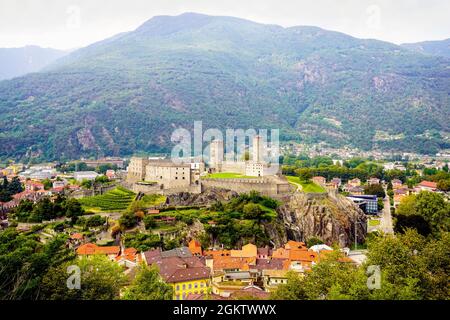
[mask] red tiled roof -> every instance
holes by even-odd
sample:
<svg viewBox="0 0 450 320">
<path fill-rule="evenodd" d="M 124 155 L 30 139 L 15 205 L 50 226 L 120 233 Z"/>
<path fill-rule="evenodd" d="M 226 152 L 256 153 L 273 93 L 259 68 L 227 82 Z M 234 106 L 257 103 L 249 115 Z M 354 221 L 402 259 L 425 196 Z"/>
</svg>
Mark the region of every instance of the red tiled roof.
<svg viewBox="0 0 450 320">
<path fill-rule="evenodd" d="M 429 181 L 422 181 L 419 185 L 419 186 L 424 187 L 426 187 L 436 189 L 437 187 L 437 183 Z"/>
<path fill-rule="evenodd" d="M 118 246 L 108 246 L 102 247 L 95 244 L 89 243 L 87 243 L 77 248 L 77 254 L 80 255 L 89 255 L 102 254 L 111 255 L 113 254 L 118 255 L 120 251 L 120 247 Z"/>
</svg>

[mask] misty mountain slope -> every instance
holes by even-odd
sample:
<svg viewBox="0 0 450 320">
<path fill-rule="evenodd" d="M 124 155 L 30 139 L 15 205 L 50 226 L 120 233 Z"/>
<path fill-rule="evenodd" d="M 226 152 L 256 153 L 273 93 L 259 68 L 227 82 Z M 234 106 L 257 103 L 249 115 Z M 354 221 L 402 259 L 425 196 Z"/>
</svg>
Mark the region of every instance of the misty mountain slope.
<svg viewBox="0 0 450 320">
<path fill-rule="evenodd" d="M 450 38 L 445 40 L 439 41 L 427 41 L 423 42 L 415 43 L 402 44 L 402 46 L 413 51 L 436 56 L 441 56 L 450 58 Z"/>
<path fill-rule="evenodd" d="M 39 71 L 59 58 L 67 54 L 65 51 L 63 51 L 47 48 L 41 48 L 37 46 L 26 46 L 28 47 L 16 48 L 0 48 L 0 80 L 9 79 L 33 72 Z"/>
<path fill-rule="evenodd" d="M 74 52 L 46 68 L 44 72 L 0 83 L 0 121 L 5 124 L 0 127 L 1 157 L 35 157 L 54 159 L 96 155 L 126 155 L 170 148 L 170 134 L 179 126 L 191 128 L 195 120 L 202 120 L 205 128 L 280 128 L 284 139 L 297 139 L 310 142 L 324 141 L 335 146 L 348 144 L 367 149 L 376 148 L 429 152 L 448 146 L 450 133 L 450 59 L 423 55 L 386 42 L 359 39 L 314 27 L 283 28 L 230 17 L 214 17 L 196 14 L 185 14 L 175 17 L 163 16 L 153 18 L 134 31 L 118 35 Z"/>
</svg>

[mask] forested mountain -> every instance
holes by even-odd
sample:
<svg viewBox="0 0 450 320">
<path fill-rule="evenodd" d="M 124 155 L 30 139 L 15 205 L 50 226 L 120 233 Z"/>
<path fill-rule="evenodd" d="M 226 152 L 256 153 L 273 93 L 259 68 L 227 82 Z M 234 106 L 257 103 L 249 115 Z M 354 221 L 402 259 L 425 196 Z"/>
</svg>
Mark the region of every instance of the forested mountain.
<svg viewBox="0 0 450 320">
<path fill-rule="evenodd" d="M 40 71 L 43 68 L 66 54 L 67 52 L 49 48 L 43 48 L 36 46 L 28 46 L 20 48 L 0 48 L 0 80 L 14 78 L 28 73 Z"/>
<path fill-rule="evenodd" d="M 204 128 L 281 128 L 283 139 L 298 139 L 308 142 L 324 141 L 335 146 L 348 144 L 366 149 L 375 148 L 430 152 L 449 146 L 450 126 L 450 58 L 423 55 L 393 44 L 374 40 L 363 40 L 314 27 L 285 27 L 265 25 L 230 17 L 217 17 L 188 13 L 176 17 L 164 16 L 154 17 L 132 32 L 124 33 L 73 52 L 40 72 L 0 83 L 0 156 L 20 158 L 30 156 L 51 159 L 71 158 L 96 155 L 126 155 L 143 151 L 154 151 L 170 147 L 170 134 L 179 126 L 191 129 L 194 120 L 203 120 Z"/>
<path fill-rule="evenodd" d="M 450 38 L 445 40 L 439 41 L 427 41 L 423 42 L 415 43 L 402 44 L 402 46 L 411 50 L 422 53 L 427 54 L 438 56 L 450 57 Z"/>
</svg>

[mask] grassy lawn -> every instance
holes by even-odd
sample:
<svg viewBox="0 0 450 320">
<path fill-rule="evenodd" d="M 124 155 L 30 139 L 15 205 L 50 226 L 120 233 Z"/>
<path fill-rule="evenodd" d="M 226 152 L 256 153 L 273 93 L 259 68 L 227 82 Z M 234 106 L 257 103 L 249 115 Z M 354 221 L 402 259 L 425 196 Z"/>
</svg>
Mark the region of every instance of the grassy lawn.
<svg viewBox="0 0 450 320">
<path fill-rule="evenodd" d="M 79 199 L 80 202 L 85 210 L 93 212 L 102 212 L 121 211 L 127 209 L 130 204 L 134 199 L 136 195 L 133 192 L 122 187 L 118 187 L 114 189 L 102 195 L 101 195 Z"/>
<path fill-rule="evenodd" d="M 248 176 L 237 173 L 232 173 L 224 172 L 222 173 L 216 173 L 205 176 L 205 178 L 224 179 L 242 178 L 249 179 L 254 179 L 259 177 L 252 176 Z"/>
<path fill-rule="evenodd" d="M 372 219 L 368 220 L 368 225 L 372 227 L 379 226 L 380 224 L 380 220 L 376 219 Z"/>
<path fill-rule="evenodd" d="M 301 178 L 294 176 L 286 176 L 287 180 L 292 184 L 296 186 L 301 185 L 302 187 L 302 191 L 306 193 L 323 193 L 327 191 L 321 186 L 311 181 L 306 182 L 299 179 Z"/>
</svg>

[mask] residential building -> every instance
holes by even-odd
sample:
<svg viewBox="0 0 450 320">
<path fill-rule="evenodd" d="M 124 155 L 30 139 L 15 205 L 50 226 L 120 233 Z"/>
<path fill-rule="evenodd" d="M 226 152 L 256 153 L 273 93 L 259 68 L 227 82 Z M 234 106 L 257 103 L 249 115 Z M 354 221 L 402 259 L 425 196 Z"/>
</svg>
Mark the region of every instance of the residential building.
<svg viewBox="0 0 450 320">
<path fill-rule="evenodd" d="M 210 277 L 211 273 L 210 269 L 206 267 L 204 259 L 200 257 L 192 256 L 188 248 L 184 248 L 181 250 L 176 250 L 172 251 L 168 254 L 164 254 L 164 252 L 158 249 L 148 251 L 143 253 L 144 260 L 147 265 L 155 265 L 159 270 L 160 275 L 164 281 L 172 286 L 174 292 L 173 299 L 178 300 L 185 300 L 189 294 L 204 294 L 209 292 L 211 287 Z"/>
<path fill-rule="evenodd" d="M 376 185 L 380 184 L 380 179 L 379 179 L 375 177 L 372 177 L 367 180 L 367 184 L 370 186 L 371 185 Z"/>
<path fill-rule="evenodd" d="M 324 186 L 325 186 L 326 182 L 326 178 L 321 176 L 316 176 L 311 179 L 314 183 Z"/>
<path fill-rule="evenodd" d="M 423 181 L 419 183 L 418 188 L 422 191 L 426 191 L 433 192 L 437 191 L 437 183 L 430 181 Z"/>
<path fill-rule="evenodd" d="M 104 255 L 108 256 L 111 260 L 115 260 L 118 255 L 119 255 L 121 250 L 119 246 L 99 246 L 95 244 L 91 243 L 87 243 L 82 245 L 77 248 L 76 252 L 79 257 L 97 255 Z"/>
<path fill-rule="evenodd" d="M 355 178 L 353 179 L 348 181 L 348 184 L 353 187 L 361 186 L 361 180 L 359 178 Z"/>
<path fill-rule="evenodd" d="M 262 273 L 263 284 L 265 291 L 270 292 L 272 292 L 276 290 L 280 284 L 287 284 L 288 281 L 287 274 L 289 270 L 264 270 Z"/>
</svg>

